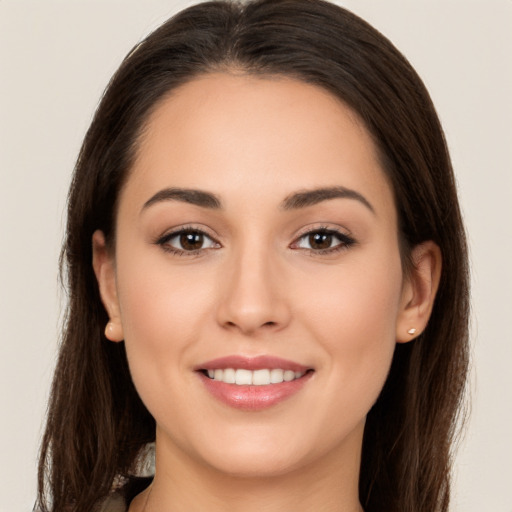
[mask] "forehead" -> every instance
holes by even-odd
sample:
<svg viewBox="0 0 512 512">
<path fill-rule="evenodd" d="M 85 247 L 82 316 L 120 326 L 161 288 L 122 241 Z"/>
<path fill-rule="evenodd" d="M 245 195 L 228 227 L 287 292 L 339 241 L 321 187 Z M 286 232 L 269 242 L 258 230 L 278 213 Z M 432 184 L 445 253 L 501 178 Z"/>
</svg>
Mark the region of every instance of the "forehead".
<svg viewBox="0 0 512 512">
<path fill-rule="evenodd" d="M 389 185 L 380 165 L 373 140 L 357 115 L 341 101 L 322 88 L 289 78 L 213 73 L 199 77 L 173 91 L 155 108 L 143 130 L 135 163 L 126 187 L 144 203 L 147 195 L 165 187 L 191 187 L 209 190 L 222 196 L 247 192 L 252 196 L 274 197 L 280 201 L 292 190 L 341 185 L 365 192 L 389 207 L 392 195 Z"/>
</svg>

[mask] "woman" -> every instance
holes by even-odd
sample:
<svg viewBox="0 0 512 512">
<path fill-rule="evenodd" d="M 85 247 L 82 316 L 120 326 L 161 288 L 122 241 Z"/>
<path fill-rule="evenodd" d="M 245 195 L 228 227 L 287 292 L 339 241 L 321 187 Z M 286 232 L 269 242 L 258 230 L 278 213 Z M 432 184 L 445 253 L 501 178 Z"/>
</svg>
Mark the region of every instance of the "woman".
<svg viewBox="0 0 512 512">
<path fill-rule="evenodd" d="M 466 378 L 468 287 L 465 241 L 450 161 L 439 122 L 425 88 L 408 63 L 386 39 L 356 16 L 331 4 L 315 0 L 268 0 L 245 3 L 211 2 L 187 9 L 160 27 L 128 55 L 108 87 L 81 149 L 69 197 L 68 226 L 63 258 L 70 289 L 69 309 L 41 454 L 39 507 L 51 511 L 127 510 L 133 512 L 208 510 L 444 511 L 448 509 L 451 445 Z M 153 479 L 137 477 L 145 447 L 156 439 L 156 472 Z M 50 487 L 51 503 L 44 495 L 45 484 Z"/>
</svg>

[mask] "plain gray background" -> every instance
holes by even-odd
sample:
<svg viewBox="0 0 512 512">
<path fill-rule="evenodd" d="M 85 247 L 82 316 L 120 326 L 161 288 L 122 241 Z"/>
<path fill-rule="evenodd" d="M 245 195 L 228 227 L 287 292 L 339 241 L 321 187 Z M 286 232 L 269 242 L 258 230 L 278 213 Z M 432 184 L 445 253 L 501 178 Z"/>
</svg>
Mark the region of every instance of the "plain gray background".
<svg viewBox="0 0 512 512">
<path fill-rule="evenodd" d="M 183 1 L 81 0 L 44 1 L 0 0 L 0 387 L 1 432 L 0 439 L 0 512 L 31 511 L 35 493 L 37 451 L 56 352 L 60 305 L 65 298 L 57 286 L 57 264 L 65 215 L 65 201 L 70 175 L 82 138 L 105 85 L 128 50 L 140 39 L 177 10 L 194 2 Z M 511 484 L 512 480 L 512 336 L 507 322 L 512 316 L 512 172 L 512 0 L 408 0 L 348 0 L 341 3 L 362 16 L 390 38 L 411 61 L 428 86 L 444 126 L 455 167 L 470 240 L 473 269 L 473 328 L 472 416 L 456 461 L 453 512 L 512 512 Z"/>
</svg>

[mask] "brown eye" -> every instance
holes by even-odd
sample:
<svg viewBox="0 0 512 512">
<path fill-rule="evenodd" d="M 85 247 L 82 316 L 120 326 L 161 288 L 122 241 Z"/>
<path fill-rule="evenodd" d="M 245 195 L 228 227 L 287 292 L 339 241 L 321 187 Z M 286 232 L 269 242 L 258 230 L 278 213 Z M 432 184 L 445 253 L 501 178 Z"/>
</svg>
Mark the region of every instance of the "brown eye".
<svg viewBox="0 0 512 512">
<path fill-rule="evenodd" d="M 312 249 L 320 250 L 329 248 L 332 246 L 333 236 L 331 233 L 323 232 L 317 232 L 309 235 L 308 239 L 309 245 Z"/>
<path fill-rule="evenodd" d="M 299 249 L 305 249 L 313 253 L 323 254 L 328 253 L 332 253 L 351 246 L 356 242 L 353 238 L 336 230 L 326 229 L 318 229 L 302 235 L 297 241 L 292 244 L 292 248 Z"/>
<path fill-rule="evenodd" d="M 206 249 L 219 248 L 219 244 L 205 233 L 199 230 L 189 229 L 184 229 L 165 235 L 155 242 L 165 250 L 172 253 L 179 254 L 192 253 Z"/>
<path fill-rule="evenodd" d="M 197 232 L 189 232 L 185 233 L 182 233 L 179 238 L 179 241 L 182 249 L 186 251 L 190 251 L 197 250 L 202 248 L 204 243 L 204 234 Z"/>
</svg>

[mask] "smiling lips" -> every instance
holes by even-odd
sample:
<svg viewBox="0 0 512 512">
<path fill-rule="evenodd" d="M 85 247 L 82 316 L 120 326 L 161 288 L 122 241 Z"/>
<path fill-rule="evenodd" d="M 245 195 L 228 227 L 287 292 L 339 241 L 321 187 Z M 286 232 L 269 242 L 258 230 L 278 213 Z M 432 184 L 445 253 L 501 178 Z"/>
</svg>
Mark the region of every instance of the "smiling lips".
<svg viewBox="0 0 512 512">
<path fill-rule="evenodd" d="M 236 409 L 249 410 L 261 410 L 272 406 L 284 400 L 298 392 L 309 379 L 313 373 L 313 369 L 280 358 L 261 356 L 254 358 L 247 358 L 239 356 L 233 356 L 209 361 L 195 368 L 208 391 L 215 397 L 224 403 Z"/>
<path fill-rule="evenodd" d="M 262 369 L 253 371 L 245 369 L 238 369 L 228 368 L 224 369 L 207 370 L 207 374 L 211 379 L 229 384 L 244 385 L 254 385 L 259 386 L 263 385 L 278 384 L 295 380 L 302 377 L 305 373 L 297 371 L 278 369 Z"/>
</svg>

